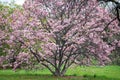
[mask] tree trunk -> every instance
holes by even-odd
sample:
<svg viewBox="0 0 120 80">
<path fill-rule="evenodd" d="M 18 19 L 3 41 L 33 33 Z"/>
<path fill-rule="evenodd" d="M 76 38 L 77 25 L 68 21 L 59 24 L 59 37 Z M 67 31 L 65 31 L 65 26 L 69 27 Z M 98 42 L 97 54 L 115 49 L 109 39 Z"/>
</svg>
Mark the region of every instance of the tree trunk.
<svg viewBox="0 0 120 80">
<path fill-rule="evenodd" d="M 64 72 L 63 74 L 60 70 L 55 70 L 54 74 L 52 75 L 57 76 L 64 76 Z"/>
</svg>

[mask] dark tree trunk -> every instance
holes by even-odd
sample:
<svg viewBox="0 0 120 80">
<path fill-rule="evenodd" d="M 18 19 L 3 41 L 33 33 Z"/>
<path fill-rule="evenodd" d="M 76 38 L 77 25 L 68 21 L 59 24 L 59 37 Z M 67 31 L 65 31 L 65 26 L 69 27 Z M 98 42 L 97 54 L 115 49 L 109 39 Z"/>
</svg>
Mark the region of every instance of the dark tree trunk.
<svg viewBox="0 0 120 80">
<path fill-rule="evenodd" d="M 64 76 L 64 72 L 63 74 L 60 70 L 56 70 L 53 75 L 56 76 Z"/>
</svg>

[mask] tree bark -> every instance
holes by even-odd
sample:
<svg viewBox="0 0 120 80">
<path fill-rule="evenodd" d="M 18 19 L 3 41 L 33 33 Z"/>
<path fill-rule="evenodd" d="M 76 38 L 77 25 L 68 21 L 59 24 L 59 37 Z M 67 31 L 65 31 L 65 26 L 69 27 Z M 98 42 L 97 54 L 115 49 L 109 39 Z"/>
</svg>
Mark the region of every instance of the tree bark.
<svg viewBox="0 0 120 80">
<path fill-rule="evenodd" d="M 56 70 L 53 75 L 56 76 L 64 76 L 64 72 L 63 74 L 60 70 Z"/>
</svg>

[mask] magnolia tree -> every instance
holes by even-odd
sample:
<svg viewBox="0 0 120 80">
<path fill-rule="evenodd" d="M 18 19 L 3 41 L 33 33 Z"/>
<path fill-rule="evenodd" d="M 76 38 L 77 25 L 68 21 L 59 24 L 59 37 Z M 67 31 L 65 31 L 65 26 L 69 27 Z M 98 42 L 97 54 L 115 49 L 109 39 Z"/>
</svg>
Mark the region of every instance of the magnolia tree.
<svg viewBox="0 0 120 80">
<path fill-rule="evenodd" d="M 7 67 L 14 67 L 14 62 L 17 60 L 15 58 L 20 55 L 17 54 L 19 53 L 21 49 L 20 50 L 21 44 L 19 43 L 15 43 L 18 45 L 10 45 L 10 34 L 8 33 L 11 33 L 12 29 L 11 31 L 10 24 L 12 20 L 11 15 L 14 11 L 14 10 L 18 10 L 16 9 L 19 8 L 19 12 L 21 9 L 18 7 L 16 6 L 12 7 L 4 4 L 0 4 L 0 67 L 6 68 Z"/>
<path fill-rule="evenodd" d="M 120 3 L 119 0 L 97 0 L 103 3 L 100 4 L 105 5 L 106 9 L 108 9 L 109 12 L 116 16 L 113 20 L 113 21 L 117 19 L 119 21 L 118 25 L 120 26 L 120 19 L 119 14 L 120 16 L 120 10 L 119 12 L 120 8 L 120 5 L 119 7 Z M 119 51 L 120 53 L 119 49 L 120 51 L 120 47 L 116 46 L 116 49 L 114 50 L 114 54 L 110 54 L 112 55 L 110 56 L 113 64 L 120 65 L 120 56 Z M 118 34 L 114 36 L 115 38 L 115 39 L 119 40 L 120 38 L 120 34 Z M 111 5 L 111 3 L 112 3 L 112 4 Z"/>
<path fill-rule="evenodd" d="M 6 33 L 7 31 L 6 32 L 6 27 L 5 27 L 7 24 L 7 17 L 9 12 L 8 11 L 8 7 L 1 4 L 0 5 L 0 67 L 2 67 L 3 63 L 6 59 L 5 56 L 2 55 L 4 54 L 2 49 L 3 49 L 5 43 L 5 39 L 7 35 Z"/>
<path fill-rule="evenodd" d="M 6 35 L 5 32 L 5 28 L 7 21 L 6 17 L 8 13 L 7 11 L 8 9 L 1 4 L 0 5 L 1 9 L 0 7 L 0 46 L 1 46 L 4 40 Z M 3 7 L 4 7 L 4 8 L 3 9 Z"/>
<path fill-rule="evenodd" d="M 119 23 L 111 18 L 115 18 L 104 9 L 100 7 L 96 0 L 26 0 L 23 6 L 25 10 L 21 11 L 17 10 L 8 18 L 11 19 L 9 30 L 8 39 L 7 37 L 6 43 L 10 45 L 11 49 L 9 52 L 10 53 L 16 49 L 12 49 L 15 45 L 16 47 L 18 43 L 22 45 L 18 48 L 22 49 L 17 53 L 19 55 L 14 59 L 16 59 L 14 63 L 14 68 L 16 68 L 24 62 L 25 62 L 29 65 L 31 65 L 36 61 L 42 65 L 49 69 L 52 74 L 58 76 L 63 76 L 68 68 L 74 63 L 81 65 L 88 64 L 86 65 L 92 64 L 97 61 L 99 65 L 100 64 L 103 65 L 111 60 L 108 57 L 115 48 L 116 44 L 119 46 L 119 40 L 114 39 L 114 35 L 119 34 L 120 30 L 119 26 L 116 24 Z M 108 39 L 110 40 L 105 40 Z"/>
</svg>

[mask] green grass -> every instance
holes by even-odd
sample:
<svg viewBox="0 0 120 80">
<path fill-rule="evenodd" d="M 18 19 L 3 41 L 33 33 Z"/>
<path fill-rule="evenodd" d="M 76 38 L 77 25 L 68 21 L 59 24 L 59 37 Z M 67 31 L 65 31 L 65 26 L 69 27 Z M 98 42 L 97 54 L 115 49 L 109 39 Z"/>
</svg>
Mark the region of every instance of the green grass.
<svg viewBox="0 0 120 80">
<path fill-rule="evenodd" d="M 80 67 L 76 66 L 78 67 L 71 67 L 66 73 L 64 77 L 58 77 L 52 76 L 52 74 L 48 71 L 50 70 L 45 69 L 37 71 L 29 71 L 21 70 L 17 70 L 17 72 L 15 72 L 11 70 L 0 70 L 0 80 L 120 80 L 120 66 L 112 66 L 98 67 L 94 66 L 90 67 L 86 67 L 82 66 Z"/>
<path fill-rule="evenodd" d="M 99 76 L 104 76 L 110 78 L 119 78 L 119 80 L 120 80 L 120 66 L 112 66 L 98 67 L 94 66 L 90 67 L 86 67 L 82 66 L 84 67 L 77 67 L 74 69 L 75 68 L 71 68 L 71 69 L 67 71 L 67 75 L 74 74 L 78 75 L 76 76 L 81 76 L 85 75 L 92 76 L 94 75 Z"/>
</svg>

